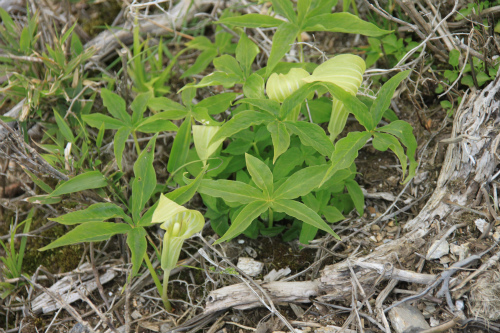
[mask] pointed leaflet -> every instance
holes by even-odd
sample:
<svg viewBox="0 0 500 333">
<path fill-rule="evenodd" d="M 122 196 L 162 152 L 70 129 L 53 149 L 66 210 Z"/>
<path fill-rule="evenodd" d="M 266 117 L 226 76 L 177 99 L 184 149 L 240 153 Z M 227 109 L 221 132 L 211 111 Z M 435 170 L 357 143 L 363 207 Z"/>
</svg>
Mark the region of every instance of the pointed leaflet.
<svg viewBox="0 0 500 333">
<path fill-rule="evenodd" d="M 377 97 L 373 103 L 370 110 L 373 118 L 374 124 L 378 124 L 382 118 L 385 111 L 389 108 L 390 104 L 395 91 L 399 85 L 404 79 L 408 77 L 410 70 L 406 70 L 408 71 L 401 72 L 397 74 L 386 82 L 378 92 Z"/>
<path fill-rule="evenodd" d="M 363 20 L 352 14 L 348 13 L 334 13 L 332 14 L 323 14 L 309 17 L 304 24 L 303 29 L 305 31 L 322 31 L 339 32 L 355 34 L 360 34 L 372 37 L 379 37 L 392 32 L 390 31 L 381 29 L 373 24 Z"/>
<path fill-rule="evenodd" d="M 216 95 L 205 98 L 199 102 L 196 106 L 206 108 L 209 115 L 217 114 L 226 111 L 231 104 L 232 101 L 236 98 L 237 94 L 235 93 L 222 93 Z"/>
<path fill-rule="evenodd" d="M 244 204 L 250 203 L 259 200 L 265 200 L 263 193 L 254 187 L 243 182 L 226 180 L 215 180 L 203 179 L 198 189 L 199 193 L 221 198 L 228 202 L 236 202 Z"/>
<path fill-rule="evenodd" d="M 243 103 L 247 103 L 258 108 L 263 111 L 265 111 L 274 116 L 277 116 L 280 110 L 280 104 L 278 101 L 267 99 L 247 98 L 242 99 L 238 102 Z"/>
<path fill-rule="evenodd" d="M 350 196 L 359 215 L 362 216 L 364 213 L 364 195 L 362 191 L 362 190 L 357 182 L 353 180 L 350 180 L 346 181 L 346 187 Z"/>
<path fill-rule="evenodd" d="M 273 192 L 273 176 L 271 171 L 267 165 L 263 162 L 257 158 L 249 154 L 245 154 L 246 163 L 247 169 L 252 179 L 257 186 L 263 191 L 265 196 L 270 196 Z"/>
<path fill-rule="evenodd" d="M 332 154 L 330 166 L 325 176 L 321 182 L 322 185 L 325 182 L 337 171 L 342 169 L 349 168 L 355 159 L 358 155 L 358 151 L 364 146 L 367 141 L 371 136 L 371 133 L 367 132 L 350 132 L 346 137 L 339 140 L 336 144 L 334 153 Z"/>
<path fill-rule="evenodd" d="M 190 142 L 191 144 L 191 125 L 192 121 L 191 116 L 188 116 L 179 128 L 173 143 L 167 166 L 167 170 L 171 173 L 177 170 L 185 164 L 189 150 Z"/>
<path fill-rule="evenodd" d="M 112 92 L 107 89 L 103 88 L 101 91 L 101 95 L 104 105 L 113 116 L 113 117 L 122 121 L 127 124 L 131 124 L 131 116 L 127 113 L 126 108 L 125 100 L 118 95 Z"/>
<path fill-rule="evenodd" d="M 283 212 L 291 216 L 296 218 L 301 221 L 317 228 L 325 231 L 329 233 L 336 238 L 340 240 L 340 238 L 331 228 L 326 222 L 322 220 L 320 216 L 310 208 L 303 204 L 293 200 L 280 199 L 273 202 L 272 207 L 275 211 L 279 212 Z"/>
<path fill-rule="evenodd" d="M 133 228 L 128 224 L 123 223 L 101 222 L 90 222 L 81 224 L 53 242 L 38 250 L 40 251 L 44 251 L 62 246 L 85 242 L 92 242 L 105 240 L 116 234 L 123 234 L 128 232 Z"/>
<path fill-rule="evenodd" d="M 130 249 L 131 253 L 132 271 L 131 276 L 135 276 L 138 272 L 140 268 L 145 254 L 147 249 L 147 243 L 146 238 L 147 234 L 146 230 L 142 227 L 138 227 L 133 229 L 127 233 L 127 238 L 126 242 Z"/>
<path fill-rule="evenodd" d="M 291 1 L 287 0 L 271 0 L 272 5 L 275 12 L 280 15 L 283 16 L 288 19 L 289 22 L 293 23 L 297 23 L 297 18 Z"/>
<path fill-rule="evenodd" d="M 223 125 L 220 129 L 214 136 L 211 141 L 211 143 L 215 142 L 221 139 L 224 139 L 233 135 L 251 126 L 260 125 L 260 124 L 273 121 L 276 118 L 267 113 L 255 111 L 242 111 L 234 116 L 233 118 Z"/>
<path fill-rule="evenodd" d="M 85 209 L 73 212 L 54 218 L 49 218 L 50 221 L 55 221 L 61 224 L 70 225 L 78 224 L 88 222 L 101 222 L 112 218 L 119 217 L 129 220 L 128 216 L 124 213 L 122 209 L 114 204 L 110 203 L 98 203 L 93 205 L 92 205 Z"/>
<path fill-rule="evenodd" d="M 122 170 L 122 164 L 123 152 L 125 148 L 126 142 L 126 141 L 130 135 L 131 131 L 130 129 L 126 127 L 121 127 L 116 133 L 113 139 L 114 143 L 113 144 L 115 158 L 119 169 Z"/>
<path fill-rule="evenodd" d="M 308 167 L 300 170 L 288 177 L 286 181 L 273 193 L 273 198 L 280 199 L 291 199 L 306 195 L 319 186 L 329 167 L 328 163 L 323 165 Z"/>
<path fill-rule="evenodd" d="M 157 111 L 163 111 L 167 112 L 178 111 L 184 112 L 184 116 L 185 116 L 187 112 L 187 108 L 180 104 L 173 101 L 172 100 L 165 97 L 159 97 L 155 98 L 151 98 L 148 102 L 148 105 L 152 110 Z M 179 118 L 175 117 L 170 118 L 166 117 L 165 119 L 181 119 L 182 117 Z M 181 114 L 183 113 L 178 113 Z"/>
<path fill-rule="evenodd" d="M 251 69 L 252 64 L 256 56 L 260 52 L 257 45 L 249 39 L 245 33 L 242 33 L 236 49 L 236 57 L 244 73 L 245 77 L 247 77 L 250 75 Z"/>
<path fill-rule="evenodd" d="M 218 240 L 214 244 L 214 245 L 231 239 L 237 236 L 247 229 L 252 222 L 269 208 L 269 204 L 265 201 L 254 201 L 245 206 L 240 212 L 231 224 L 231 225 L 227 232 Z"/>
<path fill-rule="evenodd" d="M 223 55 L 219 57 L 218 57 L 213 60 L 214 67 L 219 71 L 221 71 L 230 75 L 233 74 L 237 76 L 242 79 L 244 78 L 244 74 L 237 60 L 233 57 L 229 55 Z"/>
<path fill-rule="evenodd" d="M 149 101 L 153 96 L 152 92 L 146 92 L 138 95 L 136 97 L 132 103 L 131 103 L 130 107 L 133 112 L 132 117 L 132 123 L 135 127 L 136 126 L 143 120 L 143 115 L 147 107 Z"/>
<path fill-rule="evenodd" d="M 134 165 L 134 173 L 135 177 L 132 183 L 131 210 L 133 219 L 135 223 L 138 223 L 140 219 L 140 214 L 153 193 L 156 186 L 156 174 L 153 165 L 156 139 L 157 135 L 155 135 L 149 142 L 143 151 L 142 151 Z"/>
<path fill-rule="evenodd" d="M 275 121 L 267 125 L 268 130 L 271 134 L 274 149 L 273 164 L 274 164 L 279 156 L 285 152 L 286 152 L 290 144 L 290 135 L 288 132 L 284 123 L 279 121 Z"/>
<path fill-rule="evenodd" d="M 200 185 L 204 175 L 208 167 L 207 164 L 196 178 L 186 185 L 178 188 L 173 191 L 166 194 L 166 197 L 180 205 L 182 205 L 191 200 L 196 193 Z"/>
<path fill-rule="evenodd" d="M 254 28 L 267 28 L 276 27 L 284 23 L 284 21 L 267 15 L 255 14 L 247 14 L 240 16 L 223 18 L 216 22 L 217 23 L 227 24 L 241 27 Z"/>
<path fill-rule="evenodd" d="M 100 188 L 106 186 L 107 184 L 106 178 L 98 171 L 90 171 L 74 177 L 67 181 L 61 184 L 51 193 L 47 197 L 49 198 L 62 195 L 81 191 L 91 189 Z"/>
<path fill-rule="evenodd" d="M 373 140 L 373 147 L 380 151 L 387 151 L 385 150 L 390 149 L 395 153 L 398 158 L 400 162 L 403 173 L 403 178 L 405 178 L 407 167 L 407 158 L 405 154 L 404 150 L 397 138 L 391 135 L 383 133 L 375 132 Z"/>
<path fill-rule="evenodd" d="M 324 131 L 319 125 L 302 121 L 285 121 L 284 123 L 288 129 L 299 137 L 303 145 L 314 147 L 313 148 L 323 155 L 328 157 L 332 154 L 334 150 L 334 146 L 330 140 L 329 140 Z"/>
<path fill-rule="evenodd" d="M 281 24 L 274 35 L 272 42 L 272 46 L 270 55 L 267 63 L 266 72 L 266 76 L 269 76 L 272 72 L 274 68 L 278 63 L 285 55 L 291 48 L 291 45 L 295 40 L 297 36 L 300 31 L 299 27 L 291 23 L 286 22 Z"/>
<path fill-rule="evenodd" d="M 93 113 L 95 114 L 86 115 L 82 115 L 82 120 L 88 125 L 95 128 L 100 128 L 104 123 L 104 128 L 107 129 L 118 129 L 127 125 L 123 122 L 121 120 L 109 117 L 109 116 L 98 113 Z"/>
<path fill-rule="evenodd" d="M 54 109 L 54 114 L 56 121 L 59 130 L 63 136 L 68 142 L 75 143 L 75 138 L 70 127 L 69 126 L 60 114 Z"/>
<path fill-rule="evenodd" d="M 388 133 L 393 135 L 399 138 L 402 143 L 407 147 L 407 155 L 409 159 L 410 163 L 409 171 L 407 177 L 403 183 L 405 183 L 411 179 L 415 175 L 415 171 L 418 164 L 415 159 L 415 155 L 417 146 L 416 140 L 413 134 L 413 130 L 412 126 L 405 121 L 397 120 L 385 126 L 376 129 L 376 131 Z"/>
</svg>

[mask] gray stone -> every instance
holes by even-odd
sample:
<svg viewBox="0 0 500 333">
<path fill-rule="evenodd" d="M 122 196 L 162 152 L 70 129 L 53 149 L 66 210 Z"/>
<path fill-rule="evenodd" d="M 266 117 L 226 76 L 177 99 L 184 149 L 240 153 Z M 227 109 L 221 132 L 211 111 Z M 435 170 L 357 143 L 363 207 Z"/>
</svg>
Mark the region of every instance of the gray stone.
<svg viewBox="0 0 500 333">
<path fill-rule="evenodd" d="M 449 243 L 445 240 L 442 241 L 438 240 L 434 242 L 433 243 L 427 252 L 426 259 L 429 260 L 438 259 L 445 255 L 449 253 L 450 248 L 449 247 Z"/>
<path fill-rule="evenodd" d="M 425 329 L 429 329 L 430 327 L 421 312 L 416 308 L 410 305 L 406 304 L 402 304 L 394 308 L 389 311 L 389 317 L 393 328 L 395 332 L 400 333 L 417 332 Z"/>
</svg>

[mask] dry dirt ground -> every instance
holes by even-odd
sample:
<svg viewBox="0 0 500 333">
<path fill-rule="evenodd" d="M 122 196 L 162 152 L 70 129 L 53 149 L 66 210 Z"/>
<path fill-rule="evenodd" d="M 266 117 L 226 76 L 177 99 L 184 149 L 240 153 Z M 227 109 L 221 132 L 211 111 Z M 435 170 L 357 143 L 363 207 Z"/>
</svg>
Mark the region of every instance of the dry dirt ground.
<svg viewBox="0 0 500 333">
<path fill-rule="evenodd" d="M 0 301 L 0 331 L 7 332 L 170 332 L 174 331 L 241 332 L 301 331 L 336 332 L 343 328 L 345 332 L 396 332 L 396 320 L 423 321 L 431 325 L 414 332 L 500 332 L 500 307 L 499 238 L 497 185 L 499 130 L 500 83 L 496 79 L 478 89 L 457 84 L 453 91 L 464 99 L 450 118 L 441 107 L 434 91 L 440 80 L 432 71 L 442 63 L 434 49 L 450 34 L 469 32 L 472 24 L 441 20 L 447 13 L 465 7 L 467 3 L 444 1 L 440 7 L 432 1 L 418 1 L 413 4 L 404 1 L 407 7 L 407 24 L 400 24 L 400 33 L 426 45 L 428 49 L 397 64 L 397 68 L 413 68 L 419 75 L 397 91 L 392 108 L 400 118 L 412 124 L 418 143 L 417 155 L 419 166 L 416 177 L 408 184 L 402 185 L 396 156 L 376 151 L 369 144 L 363 148 L 356 162 L 359 174 L 356 179 L 365 190 L 366 206 L 364 217 L 353 214 L 333 227 L 343 241 L 325 235 L 306 246 L 294 242 L 284 243 L 279 237 L 250 239 L 241 236 L 222 246 L 213 247 L 213 231 L 206 227 L 201 236 L 186 242 L 180 264 L 170 276 L 174 313 L 165 312 L 153 282 L 147 271 L 127 284 L 128 256 L 123 239 L 116 237 L 104 244 L 68 246 L 43 256 L 36 250 L 67 231 L 46 219 L 64 211 L 62 207 L 46 205 L 37 208 L 30 234 L 24 269 L 28 276 L 10 282 L 19 286 L 17 292 Z M 79 19 L 82 39 L 99 50 L 94 61 L 110 63 L 120 40 L 128 46 L 131 42 L 130 28 L 114 33 L 96 28 L 105 24 L 128 27 L 127 4 L 110 1 L 51 2 L 51 12 L 35 0 L 27 4 L 47 15 L 71 16 Z M 26 215 L 31 206 L 25 199 L 33 195 L 33 185 L 16 163 L 4 158 L 0 160 L 0 240 L 9 240 L 9 222 Z M 150 35 L 169 34 L 164 26 L 173 26 L 188 34 L 196 29 L 213 38 L 213 28 L 199 14 L 218 15 L 223 7 L 239 3 L 216 1 L 182 1 L 168 10 L 182 12 L 182 18 L 167 22 L 137 7 L 145 17 L 139 22 Z M 311 39 L 310 57 L 320 57 L 319 50 L 328 57 L 337 53 L 360 52 L 367 39 L 340 34 L 319 33 Z M 498 53 L 496 35 L 482 29 L 483 39 L 493 38 L 489 54 L 477 44 L 457 41 L 471 55 L 480 52 L 491 58 Z M 263 271 L 251 278 L 235 266 L 242 256 L 263 263 Z M 358 1 L 359 15 L 385 15 L 375 2 Z M 0 6 L 14 15 L 25 15 L 25 2 L 2 0 Z M 194 52 L 182 58 L 181 66 L 193 62 L 198 53 Z M 186 83 L 178 78 L 172 84 L 174 92 Z M 61 290 L 77 299 L 73 302 L 59 296 Z M 14 106 L 6 102 L 0 110 L 3 115 Z M 349 121 L 346 131 L 356 129 L 357 123 Z M 427 58 L 436 58 L 434 67 L 427 66 Z M 195 198 L 191 208 L 201 208 Z M 262 37 L 255 33 L 254 39 L 262 42 Z M 487 13 L 495 19 L 496 10 Z M 370 87 L 370 75 L 364 83 Z M 384 73 L 373 68 L 372 74 Z"/>
</svg>

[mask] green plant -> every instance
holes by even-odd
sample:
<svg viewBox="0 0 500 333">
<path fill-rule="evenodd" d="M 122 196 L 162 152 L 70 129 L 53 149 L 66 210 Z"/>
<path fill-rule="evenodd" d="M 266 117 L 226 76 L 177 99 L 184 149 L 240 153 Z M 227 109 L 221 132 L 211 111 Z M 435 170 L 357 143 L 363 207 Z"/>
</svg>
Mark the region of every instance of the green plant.
<svg viewBox="0 0 500 333">
<path fill-rule="evenodd" d="M 0 239 L 0 244 L 6 253 L 6 257 L 0 257 L 3 264 L 2 273 L 6 279 L 13 279 L 21 277 L 22 273 L 22 267 L 27 241 L 27 236 L 22 236 L 18 251 L 16 250 L 15 243 L 15 235 L 19 227 L 24 225 L 23 234 L 28 234 L 31 226 L 33 214 L 33 210 L 31 210 L 26 220 L 20 223 L 16 226 L 11 225 L 10 236 L 10 245 L 5 243 Z M 16 286 L 8 282 L 0 282 L 0 298 L 4 299 L 16 290 Z M 20 281 L 17 285 L 23 285 L 24 281 Z"/>
<path fill-rule="evenodd" d="M 291 1 L 283 0 L 272 0 L 271 2 L 275 13 L 285 17 L 287 21 L 266 15 L 258 14 L 248 14 L 237 17 L 222 18 L 216 23 L 249 28 L 265 28 L 278 27 L 274 36 L 270 55 L 267 64 L 265 76 L 269 76 L 273 71 L 276 65 L 291 48 L 291 44 L 297 39 L 301 42 L 301 32 L 321 31 L 340 32 L 346 33 L 361 34 L 368 36 L 382 36 L 390 32 L 379 28 L 373 24 L 362 20 L 356 16 L 346 12 L 340 13 L 330 13 L 332 7 L 336 5 L 337 0 L 298 0 L 295 11 Z M 300 51 L 300 62 L 304 62 L 303 53 L 303 46 L 299 43 Z"/>
</svg>

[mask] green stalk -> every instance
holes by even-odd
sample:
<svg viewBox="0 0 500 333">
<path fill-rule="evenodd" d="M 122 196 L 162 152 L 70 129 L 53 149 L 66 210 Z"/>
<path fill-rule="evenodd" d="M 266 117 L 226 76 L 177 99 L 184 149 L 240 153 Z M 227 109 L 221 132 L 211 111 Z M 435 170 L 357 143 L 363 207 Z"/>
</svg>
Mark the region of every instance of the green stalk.
<svg viewBox="0 0 500 333">
<path fill-rule="evenodd" d="M 299 35 L 298 34 L 297 39 L 299 43 L 299 60 L 302 64 L 304 57 L 303 46 L 302 41 L 302 37 L 300 32 Z"/>
<path fill-rule="evenodd" d="M 268 228 L 272 228 L 273 226 L 273 211 L 270 207 L 269 209 L 268 216 Z"/>
<path fill-rule="evenodd" d="M 170 312 L 172 311 L 172 307 L 170 302 L 169 301 L 167 292 L 168 288 L 168 284 L 170 272 L 170 270 L 164 270 L 163 285 L 162 294 L 162 299 L 166 310 L 168 311 L 166 312 Z"/>
<path fill-rule="evenodd" d="M 259 149 L 258 148 L 256 143 L 255 142 L 252 144 L 254 149 L 257 156 L 260 157 Z"/>
<path fill-rule="evenodd" d="M 134 131 L 132 131 L 132 133 L 136 149 L 137 153 L 137 155 L 140 155 L 141 151 L 137 137 L 136 132 Z"/>
<path fill-rule="evenodd" d="M 160 281 L 156 273 L 148 256 L 147 253 L 144 256 L 145 261 L 149 271 L 160 294 L 162 294 L 163 293 L 163 289 Z"/>
</svg>

